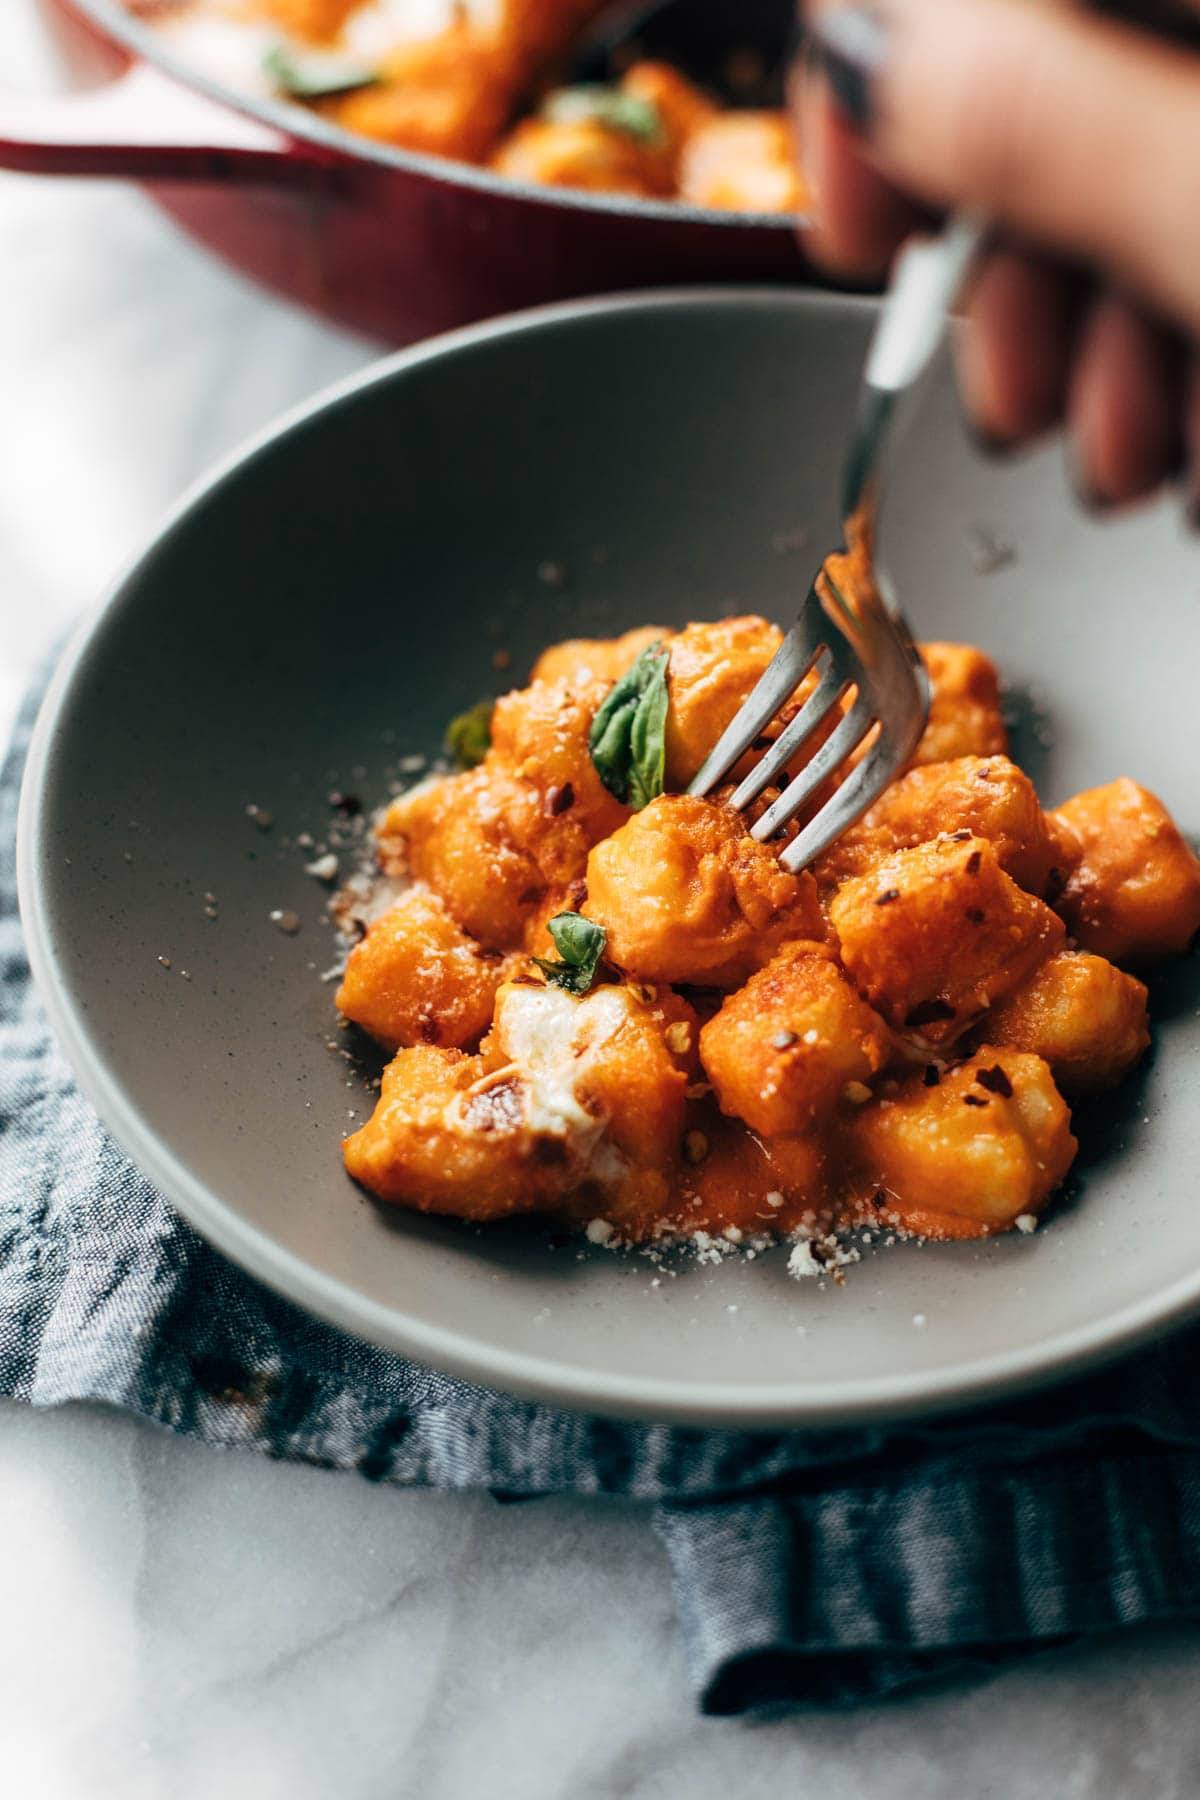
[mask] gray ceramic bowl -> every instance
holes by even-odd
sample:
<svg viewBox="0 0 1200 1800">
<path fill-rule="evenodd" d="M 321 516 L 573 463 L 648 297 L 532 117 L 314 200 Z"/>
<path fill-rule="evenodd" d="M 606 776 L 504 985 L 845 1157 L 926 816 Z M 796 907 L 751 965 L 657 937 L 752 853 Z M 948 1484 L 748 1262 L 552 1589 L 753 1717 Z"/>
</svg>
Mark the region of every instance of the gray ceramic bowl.
<svg viewBox="0 0 1200 1800">
<path fill-rule="evenodd" d="M 755 609 L 786 621 L 834 524 L 830 496 L 871 313 L 867 303 L 772 292 L 723 292 L 568 306 L 475 329 L 402 354 L 289 419 L 192 496 L 74 642 L 43 711 L 29 770 L 21 827 L 22 897 L 35 968 L 56 1026 L 82 1081 L 120 1142 L 204 1234 L 272 1287 L 362 1336 L 486 1383 L 599 1411 L 694 1421 L 847 1423 L 959 1404 L 1072 1370 L 1185 1316 L 1200 1298 L 1198 966 L 1184 962 L 1158 983 L 1155 1057 L 1089 1130 L 1078 1191 L 1037 1234 L 977 1246 L 871 1249 L 841 1289 L 787 1280 L 780 1255 L 660 1277 L 644 1259 L 551 1245 L 529 1228 L 481 1232 L 376 1208 L 342 1174 L 338 1138 L 370 1100 L 331 1051 L 332 989 L 317 978 L 332 957 L 321 892 L 283 839 L 323 823 L 335 784 L 378 802 L 398 753 L 436 750 L 448 716 L 497 684 L 493 653 L 507 649 L 518 678 L 540 645 L 562 636 Z M 998 657 L 1015 687 L 1018 749 L 1050 800 L 1128 771 L 1161 792 L 1188 830 L 1200 826 L 1197 555 L 1164 513 L 1097 529 L 1071 508 L 1054 455 L 999 469 L 975 461 L 943 379 L 911 440 L 885 522 L 885 556 L 919 633 L 976 640 Z M 304 921 L 299 936 L 280 936 L 267 915 L 292 907 Z M 266 835 L 245 817 L 248 802 L 274 813 Z M 569 572 L 565 587 L 538 577 L 548 560 Z M 1003 567 L 988 533 L 1016 551 Z"/>
</svg>

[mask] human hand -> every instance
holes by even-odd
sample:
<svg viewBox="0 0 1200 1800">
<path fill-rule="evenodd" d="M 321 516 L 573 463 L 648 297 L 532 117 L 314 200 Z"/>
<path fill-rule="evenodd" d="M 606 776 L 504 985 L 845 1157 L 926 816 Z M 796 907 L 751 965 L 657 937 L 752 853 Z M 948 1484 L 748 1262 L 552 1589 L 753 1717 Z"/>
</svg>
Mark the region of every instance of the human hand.
<svg viewBox="0 0 1200 1800">
<path fill-rule="evenodd" d="M 796 85 L 804 167 L 816 199 L 805 245 L 814 258 L 843 277 L 878 278 L 905 236 L 930 221 L 925 208 L 964 208 L 994 221 L 997 235 L 971 284 L 958 376 L 967 411 L 980 437 L 992 447 L 1013 447 L 1065 421 L 1077 485 L 1084 500 L 1101 509 L 1147 495 L 1169 479 L 1184 477 L 1192 521 L 1200 524 L 1200 55 L 1068 4 L 1034 5 L 1028 0 L 880 0 L 872 6 L 810 0 L 806 9 L 814 53 Z M 1166 7 L 1200 26 L 1200 0 L 1166 0 Z"/>
</svg>

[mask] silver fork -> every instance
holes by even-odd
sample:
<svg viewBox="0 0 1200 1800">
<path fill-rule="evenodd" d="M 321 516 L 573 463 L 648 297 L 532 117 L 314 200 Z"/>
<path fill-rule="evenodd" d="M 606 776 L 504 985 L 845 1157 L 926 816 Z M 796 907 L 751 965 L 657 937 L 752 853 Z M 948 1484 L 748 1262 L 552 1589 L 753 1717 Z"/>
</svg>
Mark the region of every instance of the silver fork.
<svg viewBox="0 0 1200 1800">
<path fill-rule="evenodd" d="M 930 694 L 927 676 L 903 617 L 883 599 L 874 571 L 874 533 L 887 448 L 899 430 L 945 332 L 947 315 L 982 238 L 980 225 L 957 216 L 936 239 L 915 241 L 901 255 L 868 352 L 855 431 L 845 466 L 843 496 L 844 546 L 821 564 L 797 620 L 761 678 L 704 762 L 688 791 L 702 797 L 721 784 L 811 673 L 816 677 L 812 693 L 732 794 L 729 804 L 740 810 L 752 804 L 843 704 L 846 709 L 824 743 L 751 828 L 752 837 L 766 842 L 793 821 L 820 789 L 874 733 L 858 762 L 780 854 L 781 863 L 793 873 L 807 866 L 862 815 L 909 760 L 929 718 Z"/>
</svg>

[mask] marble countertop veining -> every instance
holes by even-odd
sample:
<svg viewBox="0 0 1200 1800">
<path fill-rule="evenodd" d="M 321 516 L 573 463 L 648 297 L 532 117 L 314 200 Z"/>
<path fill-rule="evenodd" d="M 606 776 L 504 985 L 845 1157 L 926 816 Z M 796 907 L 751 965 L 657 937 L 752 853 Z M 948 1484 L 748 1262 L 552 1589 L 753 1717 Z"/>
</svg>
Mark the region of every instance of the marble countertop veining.
<svg viewBox="0 0 1200 1800">
<path fill-rule="evenodd" d="M 554 1800 L 769 1800 L 786 1793 L 832 1800 L 1067 1800 L 1168 1800 L 1200 1791 L 1200 1637 L 1185 1628 L 1049 1655 L 994 1679 L 842 1715 L 818 1712 L 757 1724 L 696 1718 L 684 1679 L 665 1560 L 638 1506 L 570 1501 L 501 1508 L 486 1498 L 400 1493 L 339 1476 L 196 1447 L 96 1407 L 40 1413 L 0 1404 L 0 1782 L 18 1800 Z M 0 726 L 5 732 L 28 672 L 192 478 L 276 412 L 365 361 L 371 351 L 255 293 L 180 238 L 141 196 L 120 187 L 0 177 Z M 52 80 L 27 0 L 5 0 L 0 13 L 0 81 L 32 88 Z"/>
</svg>

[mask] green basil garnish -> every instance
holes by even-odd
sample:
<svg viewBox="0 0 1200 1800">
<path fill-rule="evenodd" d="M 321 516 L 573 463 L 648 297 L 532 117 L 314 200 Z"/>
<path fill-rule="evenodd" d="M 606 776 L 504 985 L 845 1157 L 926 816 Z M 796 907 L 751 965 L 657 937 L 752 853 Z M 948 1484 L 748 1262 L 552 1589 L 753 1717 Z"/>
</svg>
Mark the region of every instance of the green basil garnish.
<svg viewBox="0 0 1200 1800">
<path fill-rule="evenodd" d="M 606 946 L 606 933 L 604 928 L 576 913 L 564 911 L 548 921 L 548 930 L 562 960 L 558 962 L 540 958 L 533 959 L 551 982 L 576 995 L 586 994 L 591 987 Z"/>
<path fill-rule="evenodd" d="M 661 143 L 665 136 L 662 118 L 657 107 L 650 101 L 616 87 L 599 84 L 585 84 L 560 89 L 550 95 L 541 107 L 541 116 L 551 122 L 563 124 L 591 121 L 649 144 Z"/>
<path fill-rule="evenodd" d="M 589 735 L 589 746 L 594 766 L 605 788 L 619 800 L 639 810 L 664 792 L 665 732 L 668 707 L 667 668 L 670 653 L 662 642 L 649 646 L 611 689 L 595 716 Z"/>
<path fill-rule="evenodd" d="M 495 701 L 483 700 L 452 720 L 445 733 L 445 746 L 462 770 L 469 770 L 482 763 L 488 752 L 491 742 L 491 724 Z"/>
<path fill-rule="evenodd" d="M 345 94 L 377 83 L 382 78 L 378 69 L 337 53 L 303 50 L 279 43 L 264 57 L 263 70 L 278 90 L 288 97 L 308 101 Z"/>
</svg>

